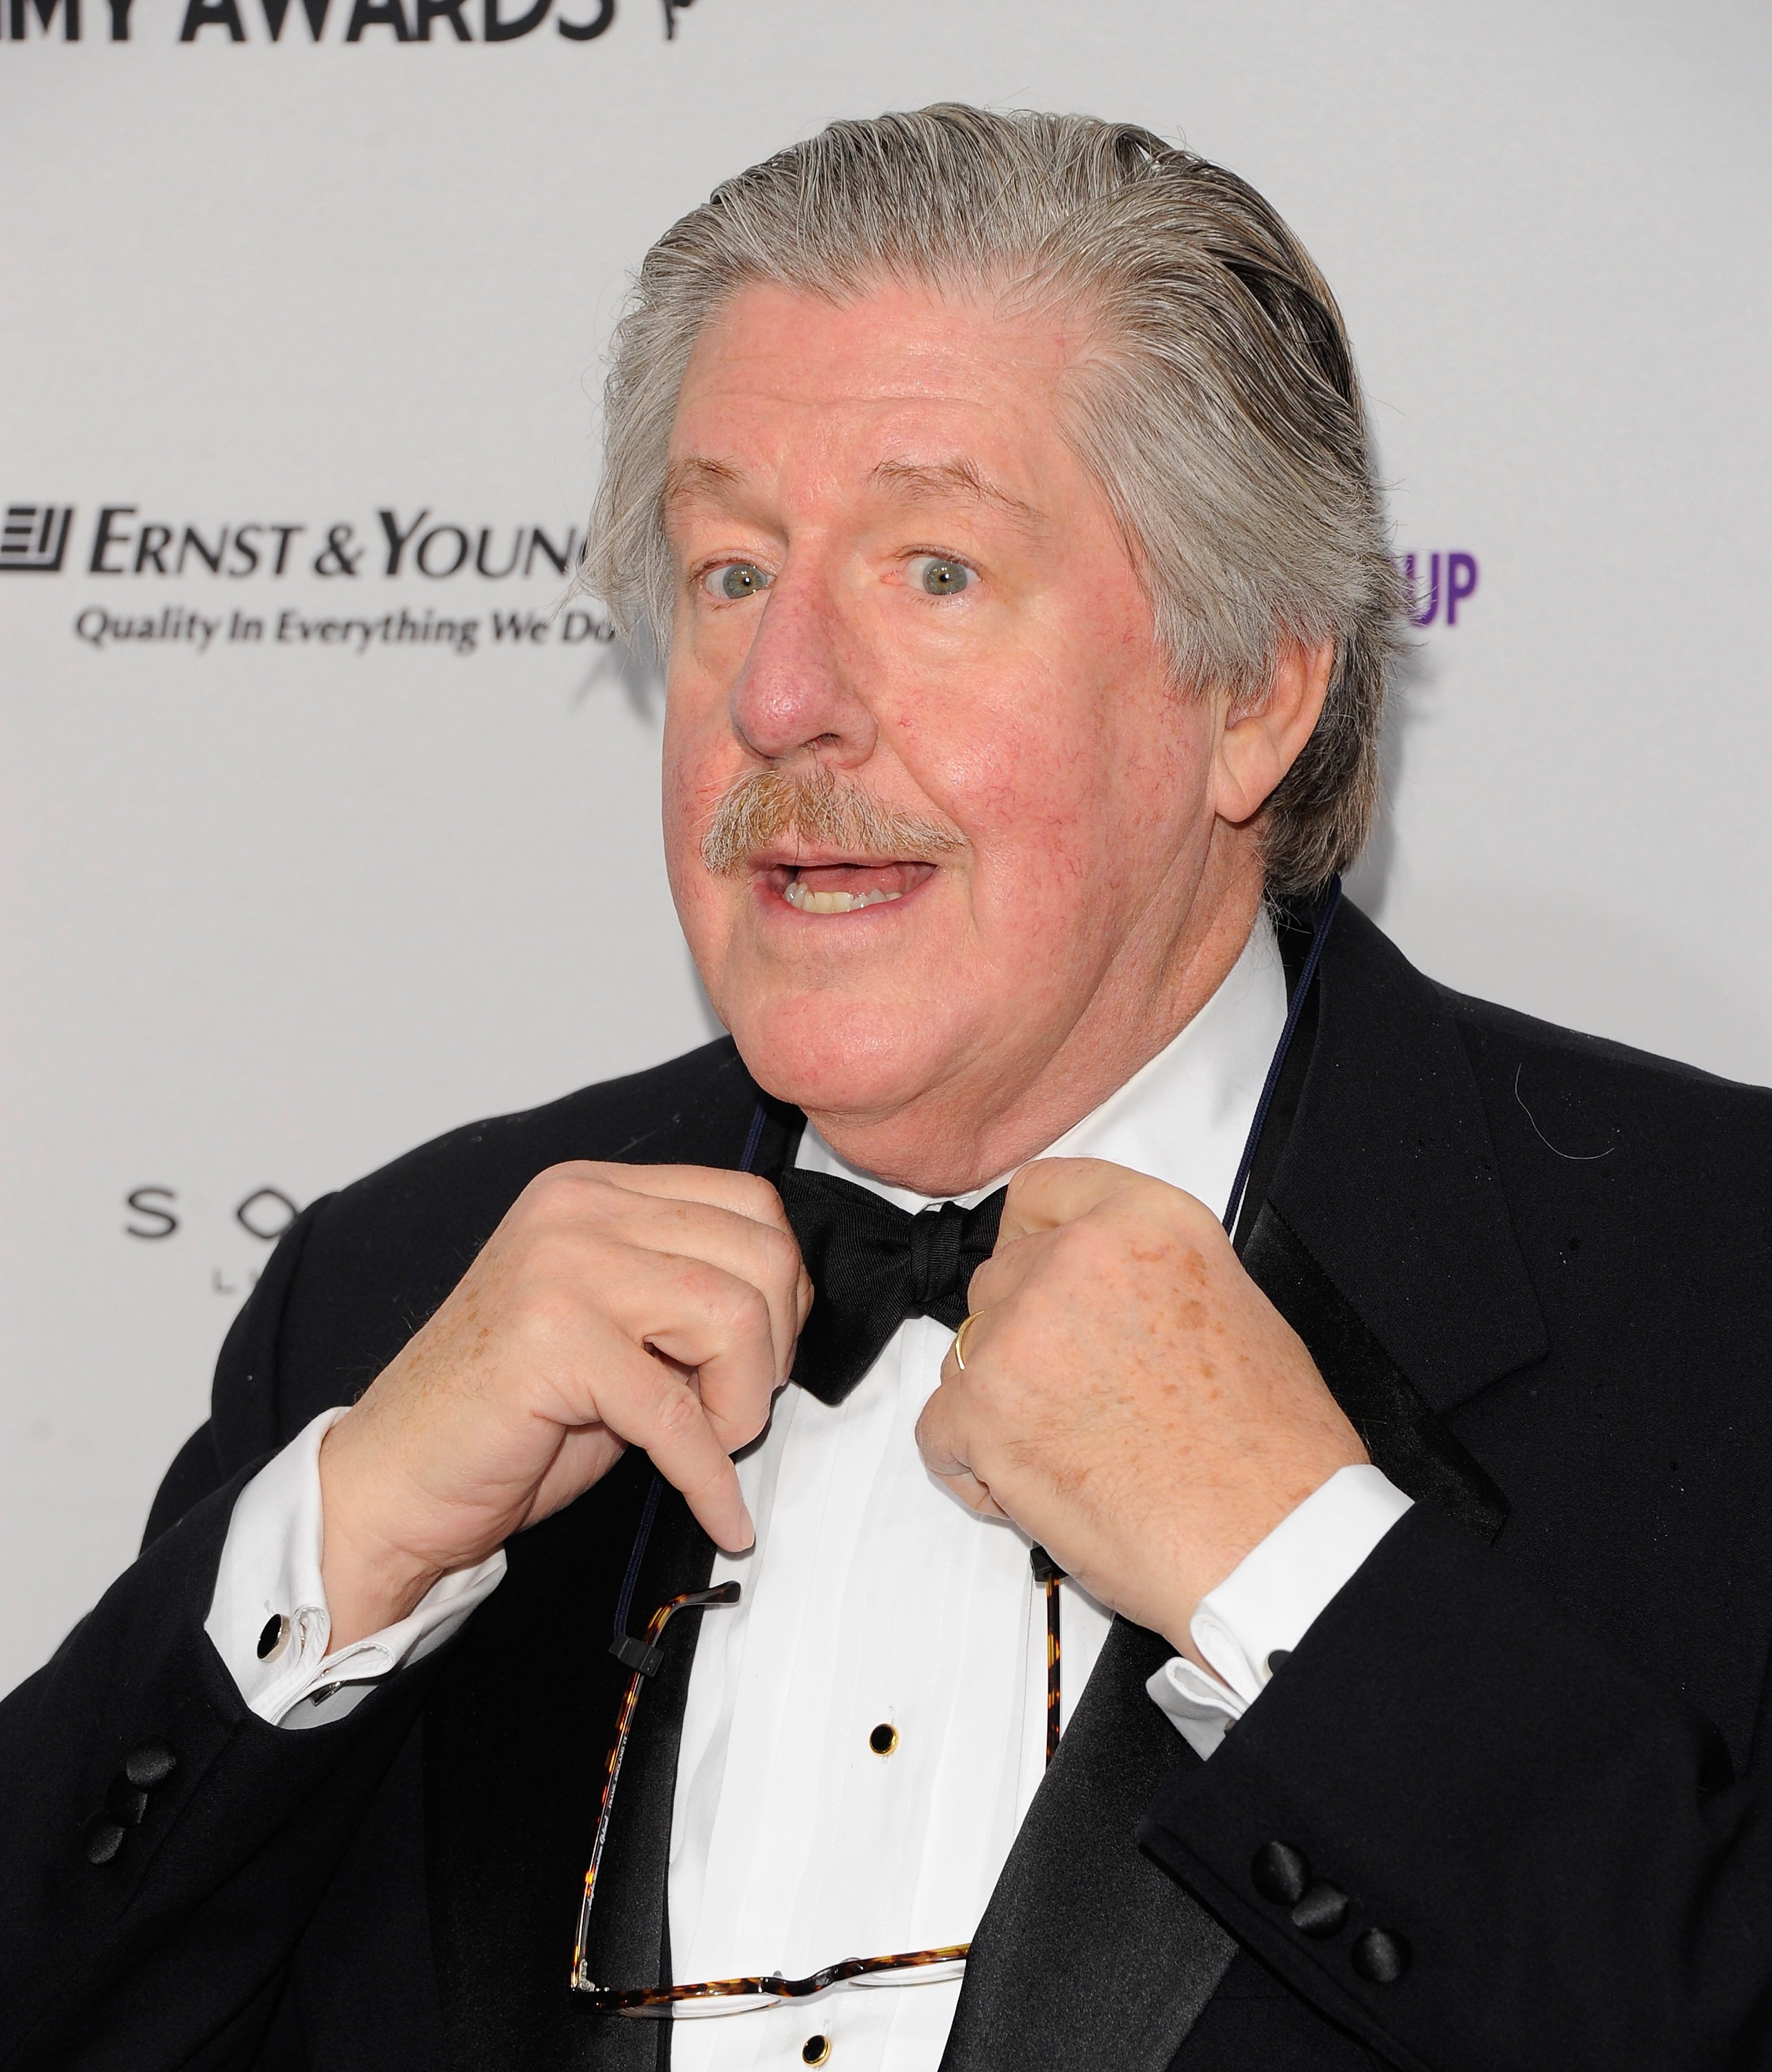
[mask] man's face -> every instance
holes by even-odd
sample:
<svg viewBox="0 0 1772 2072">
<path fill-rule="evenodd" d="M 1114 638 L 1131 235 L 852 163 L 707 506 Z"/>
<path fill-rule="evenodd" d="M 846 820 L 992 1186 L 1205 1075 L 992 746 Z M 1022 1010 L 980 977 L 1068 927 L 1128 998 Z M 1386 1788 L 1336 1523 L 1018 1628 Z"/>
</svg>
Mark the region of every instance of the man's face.
<svg viewBox="0 0 1772 2072">
<path fill-rule="evenodd" d="M 1166 676 L 1146 595 L 1103 496 L 1059 430 L 1084 337 L 1059 319 L 1006 321 L 989 303 L 888 286 L 842 306 L 759 286 L 741 292 L 698 341 L 674 423 L 667 522 L 677 571 L 664 777 L 667 853 L 676 906 L 709 997 L 759 1083 L 857 1142 L 893 1135 L 898 1117 L 988 1116 L 1038 1083 L 1087 1087 L 1092 1058 L 1132 1044 L 1141 1063 L 1137 1026 L 1161 1015 L 1213 838 L 1211 702 L 1178 695 Z M 717 873 L 701 852 L 716 808 L 734 782 L 763 769 L 806 775 L 823 768 L 837 784 L 923 824 L 927 834 L 882 855 L 787 832 Z"/>
</svg>

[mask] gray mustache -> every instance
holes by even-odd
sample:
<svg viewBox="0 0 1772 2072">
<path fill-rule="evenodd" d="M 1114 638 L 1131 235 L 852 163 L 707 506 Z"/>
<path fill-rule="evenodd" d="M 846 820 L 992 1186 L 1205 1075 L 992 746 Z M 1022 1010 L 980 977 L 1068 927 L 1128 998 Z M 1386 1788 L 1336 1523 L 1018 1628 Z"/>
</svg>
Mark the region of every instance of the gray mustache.
<svg viewBox="0 0 1772 2072">
<path fill-rule="evenodd" d="M 716 808 L 701 847 L 704 863 L 716 875 L 732 875 L 743 870 L 749 856 L 792 833 L 805 842 L 839 850 L 853 860 L 888 861 L 930 858 L 963 847 L 963 838 L 951 826 L 902 812 L 852 784 L 840 783 L 826 767 L 820 766 L 808 771 L 758 770 L 737 779 Z"/>
</svg>

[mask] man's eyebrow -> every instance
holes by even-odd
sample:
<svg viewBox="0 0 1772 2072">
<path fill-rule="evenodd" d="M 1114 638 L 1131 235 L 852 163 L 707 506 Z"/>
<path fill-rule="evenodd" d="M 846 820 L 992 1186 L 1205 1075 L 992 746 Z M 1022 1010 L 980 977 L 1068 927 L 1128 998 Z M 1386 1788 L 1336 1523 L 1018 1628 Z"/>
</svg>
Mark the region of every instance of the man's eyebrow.
<svg viewBox="0 0 1772 2072">
<path fill-rule="evenodd" d="M 966 500 L 997 507 L 1027 530 L 1043 529 L 1045 520 L 1036 508 L 985 475 L 970 458 L 961 457 L 939 462 L 927 463 L 889 458 L 878 462 L 870 472 L 875 486 L 910 500 Z"/>
<path fill-rule="evenodd" d="M 713 494 L 741 480 L 740 471 L 730 463 L 705 456 L 687 455 L 672 462 L 666 472 L 663 502 L 667 508 L 701 494 Z"/>
</svg>

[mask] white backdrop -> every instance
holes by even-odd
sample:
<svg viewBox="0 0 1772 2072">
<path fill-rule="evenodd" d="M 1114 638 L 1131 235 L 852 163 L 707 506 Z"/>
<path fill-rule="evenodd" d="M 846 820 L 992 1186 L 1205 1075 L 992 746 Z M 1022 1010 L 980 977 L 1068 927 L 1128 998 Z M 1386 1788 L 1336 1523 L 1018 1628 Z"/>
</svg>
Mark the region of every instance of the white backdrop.
<svg viewBox="0 0 1772 2072">
<path fill-rule="evenodd" d="M 525 1105 L 702 1041 L 711 1025 L 671 919 L 655 832 L 656 697 L 580 617 L 536 639 L 510 634 L 562 587 L 533 531 L 561 553 L 594 484 L 596 360 L 627 268 L 716 179 L 834 116 L 949 97 L 1084 109 L 1149 122 L 1250 176 L 1301 231 L 1342 298 L 1374 403 L 1399 545 L 1443 592 L 1392 741 L 1390 816 L 1355 891 L 1428 969 L 1461 986 L 1745 1078 L 1772 1077 L 1772 975 L 1764 954 L 1769 672 L 1758 588 L 1766 549 L 1770 18 L 1757 4 L 1503 0 L 1458 8 L 1297 0 L 618 0 L 605 33 L 575 40 L 598 0 L 564 0 L 493 48 L 479 0 L 401 42 L 418 0 L 92 0 L 68 39 L 69 0 L 6 0 L 0 51 L 6 376 L 0 394 L 5 1276 L 0 1400 L 0 1688 L 34 1666 L 131 1554 L 158 1473 L 203 1412 L 216 1344 L 282 1220 L 319 1192 L 472 1115 Z M 1477 586 L 1446 623 L 1445 569 L 1468 555 Z"/>
</svg>

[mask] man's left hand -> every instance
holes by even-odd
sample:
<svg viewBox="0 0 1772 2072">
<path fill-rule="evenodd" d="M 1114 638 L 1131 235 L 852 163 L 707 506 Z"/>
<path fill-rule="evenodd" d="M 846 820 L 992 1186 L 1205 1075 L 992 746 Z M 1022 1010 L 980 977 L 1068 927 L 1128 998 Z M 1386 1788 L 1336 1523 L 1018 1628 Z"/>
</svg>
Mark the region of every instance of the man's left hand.
<svg viewBox="0 0 1772 2072">
<path fill-rule="evenodd" d="M 1366 1462 L 1367 1451 L 1321 1378 L 1304 1344 L 1245 1272 L 1217 1218 L 1186 1192 L 1105 1161 L 1050 1158 L 1025 1166 L 1009 1183 L 995 1255 L 972 1276 L 964 1371 L 951 1350 L 917 1428 L 923 1460 L 971 1507 L 1012 1519 L 1096 1597 L 1198 1660 L 1189 1631 L 1195 1606 L 1277 1523 L 1342 1466 Z"/>
</svg>

